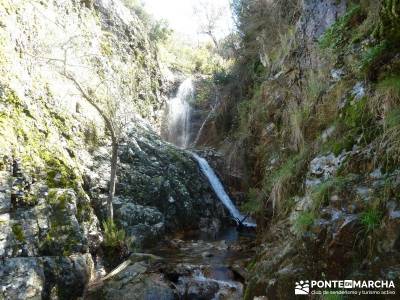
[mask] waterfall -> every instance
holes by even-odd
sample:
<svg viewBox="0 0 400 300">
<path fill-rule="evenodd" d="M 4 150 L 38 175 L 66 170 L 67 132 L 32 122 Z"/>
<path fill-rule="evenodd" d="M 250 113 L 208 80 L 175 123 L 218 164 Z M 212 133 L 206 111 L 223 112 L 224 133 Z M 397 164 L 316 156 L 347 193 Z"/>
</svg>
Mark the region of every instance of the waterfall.
<svg viewBox="0 0 400 300">
<path fill-rule="evenodd" d="M 167 121 L 168 127 L 166 140 L 182 148 L 186 148 L 189 142 L 190 124 L 190 103 L 194 98 L 194 89 L 192 80 L 188 77 L 179 87 L 176 96 L 168 101 L 167 114 Z"/>
<path fill-rule="evenodd" d="M 194 153 L 192 153 L 193 157 L 195 158 L 199 165 L 202 172 L 208 179 L 214 191 L 218 197 L 225 206 L 229 211 L 232 217 L 236 219 L 241 221 L 241 220 L 245 219 L 245 216 L 241 214 L 233 203 L 228 195 L 219 179 L 211 167 L 205 159 L 201 157 Z M 249 220 L 242 222 L 242 224 L 248 227 L 256 227 L 255 223 Z"/>
</svg>

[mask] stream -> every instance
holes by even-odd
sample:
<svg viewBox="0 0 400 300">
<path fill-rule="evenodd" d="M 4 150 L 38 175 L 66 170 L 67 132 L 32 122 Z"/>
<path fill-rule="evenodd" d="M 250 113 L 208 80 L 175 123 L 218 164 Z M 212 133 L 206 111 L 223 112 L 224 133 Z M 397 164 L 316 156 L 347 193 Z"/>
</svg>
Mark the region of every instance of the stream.
<svg viewBox="0 0 400 300">
<path fill-rule="evenodd" d="M 215 235 L 198 232 L 187 232 L 176 236 L 170 240 L 163 241 L 156 247 L 148 251 L 151 253 L 161 257 L 166 261 L 168 266 L 163 272 L 168 279 L 174 284 L 179 295 L 184 299 L 242 299 L 246 274 L 246 266 L 254 253 L 249 247 L 254 239 L 254 232 L 239 232 L 236 228 L 231 226 L 223 229 Z"/>
<path fill-rule="evenodd" d="M 161 257 L 168 262 L 169 267 L 163 273 L 175 285 L 179 295 L 185 299 L 242 299 L 246 274 L 245 268 L 253 253 L 250 246 L 254 240 L 256 223 L 238 210 L 230 198 L 218 177 L 207 161 L 194 152 L 189 152 L 197 162 L 200 169 L 209 182 L 211 187 L 238 226 L 226 226 L 218 232 L 212 234 L 201 232 L 186 232 L 161 242 L 158 246 L 150 250 L 150 253 Z M 185 150 L 189 144 L 191 111 L 190 104 L 194 97 L 194 85 L 192 80 L 188 78 L 182 82 L 175 97 L 170 99 L 167 107 L 168 133 L 166 140 Z"/>
</svg>

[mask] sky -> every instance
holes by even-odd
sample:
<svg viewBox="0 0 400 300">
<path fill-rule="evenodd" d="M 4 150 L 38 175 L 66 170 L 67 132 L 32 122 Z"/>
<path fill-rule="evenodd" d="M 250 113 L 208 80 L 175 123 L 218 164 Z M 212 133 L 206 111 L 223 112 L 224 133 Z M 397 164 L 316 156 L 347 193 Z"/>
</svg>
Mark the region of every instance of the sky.
<svg viewBox="0 0 400 300">
<path fill-rule="evenodd" d="M 166 19 L 172 29 L 179 33 L 186 35 L 195 40 L 199 40 L 197 19 L 193 13 L 193 8 L 198 0 L 142 0 L 142 1 L 149 12 L 157 19 Z M 215 3 L 226 6 L 226 15 L 222 19 L 220 23 L 221 25 L 218 34 L 219 39 L 229 33 L 232 27 L 232 20 L 229 7 L 229 0 L 211 0 Z"/>
</svg>

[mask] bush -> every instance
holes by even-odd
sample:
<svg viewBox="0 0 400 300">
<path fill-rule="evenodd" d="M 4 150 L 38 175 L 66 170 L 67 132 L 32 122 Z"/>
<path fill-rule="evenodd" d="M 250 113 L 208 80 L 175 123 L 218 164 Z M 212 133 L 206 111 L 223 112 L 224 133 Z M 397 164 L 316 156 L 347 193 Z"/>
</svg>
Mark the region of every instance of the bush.
<svg viewBox="0 0 400 300">
<path fill-rule="evenodd" d="M 113 248 L 122 247 L 125 243 L 125 239 L 126 235 L 124 230 L 122 229 L 118 229 L 116 225 L 112 220 L 108 219 L 108 220 L 102 222 L 104 233 L 104 245 L 107 247 Z"/>
</svg>

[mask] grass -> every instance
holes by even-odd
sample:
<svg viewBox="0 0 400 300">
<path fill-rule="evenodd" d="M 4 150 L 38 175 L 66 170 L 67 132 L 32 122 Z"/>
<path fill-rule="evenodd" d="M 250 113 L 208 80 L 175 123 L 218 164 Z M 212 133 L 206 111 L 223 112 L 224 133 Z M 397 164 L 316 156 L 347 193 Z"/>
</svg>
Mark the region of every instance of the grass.
<svg viewBox="0 0 400 300">
<path fill-rule="evenodd" d="M 294 151 L 300 151 L 304 148 L 305 142 L 304 136 L 303 132 L 305 123 L 309 116 L 309 112 L 308 107 L 300 105 L 294 104 L 289 105 L 287 112 L 288 114 L 288 125 L 285 127 L 289 128 L 290 134 L 290 144 Z"/>
<path fill-rule="evenodd" d="M 287 211 L 291 208 L 289 207 L 293 202 L 288 200 L 294 195 L 292 194 L 301 192 L 301 187 L 303 180 L 302 173 L 304 176 L 304 171 L 307 166 L 311 152 L 308 147 L 298 154 L 290 157 L 272 174 L 265 175 L 263 187 L 265 194 L 269 194 L 269 201 L 272 201 L 272 205 L 274 212 L 282 212 Z"/>
<path fill-rule="evenodd" d="M 368 48 L 364 51 L 362 53 L 358 68 L 361 72 L 367 75 L 373 70 L 372 66 L 378 63 L 384 56 L 387 50 L 389 49 L 386 41 L 381 41 L 381 42 Z"/>
<path fill-rule="evenodd" d="M 366 145 L 375 140 L 380 133 L 381 133 L 368 106 L 370 105 L 367 97 L 363 98 L 358 100 L 353 100 L 349 99 L 349 101 L 340 113 L 339 117 L 335 122 L 337 130 L 336 131 L 336 138 L 328 141 L 327 146 L 335 155 L 339 155 L 344 150 L 348 151 L 352 149 L 355 144 Z"/>
<path fill-rule="evenodd" d="M 328 204 L 330 197 L 336 193 L 340 193 L 341 191 L 345 190 L 349 183 L 350 183 L 355 179 L 353 175 L 350 174 L 346 176 L 339 176 L 333 177 L 315 187 L 311 193 L 311 197 L 313 202 L 313 207 L 311 208 L 315 211 L 319 210 L 322 206 Z"/>
<path fill-rule="evenodd" d="M 370 208 L 362 213 L 361 216 L 361 223 L 363 226 L 366 232 L 369 233 L 373 231 L 379 227 L 381 223 L 382 219 L 382 214 L 379 210 L 372 208 Z"/>
<path fill-rule="evenodd" d="M 12 231 L 17 241 L 22 242 L 25 240 L 25 237 L 23 229 L 21 225 L 19 224 L 14 224 L 12 227 Z"/>
<path fill-rule="evenodd" d="M 400 105 L 400 75 L 389 75 L 379 81 L 376 87 L 376 91 L 374 97 L 371 98 L 369 105 L 372 111 L 376 117 L 383 119 L 385 118 L 388 112 Z"/>
<path fill-rule="evenodd" d="M 258 189 L 254 188 L 250 188 L 246 196 L 246 201 L 241 207 L 242 210 L 246 212 L 252 213 L 256 213 L 261 211 L 263 207 L 262 199 L 264 195 L 264 193 Z"/>
<path fill-rule="evenodd" d="M 349 37 L 348 36 L 351 31 L 350 29 L 362 12 L 360 5 L 352 5 L 348 10 L 345 15 L 339 18 L 324 34 L 319 41 L 319 46 L 323 49 L 332 48 L 330 49 L 337 50 L 342 48 Z"/>
<path fill-rule="evenodd" d="M 400 107 L 397 107 L 392 110 L 388 112 L 384 121 L 385 127 L 388 130 L 398 127 L 400 124 Z"/>
<path fill-rule="evenodd" d="M 294 223 L 294 229 L 297 234 L 300 235 L 306 231 L 314 222 L 315 218 L 315 216 L 314 212 L 311 212 L 307 211 L 305 212 L 301 212 L 296 219 Z"/>
</svg>

